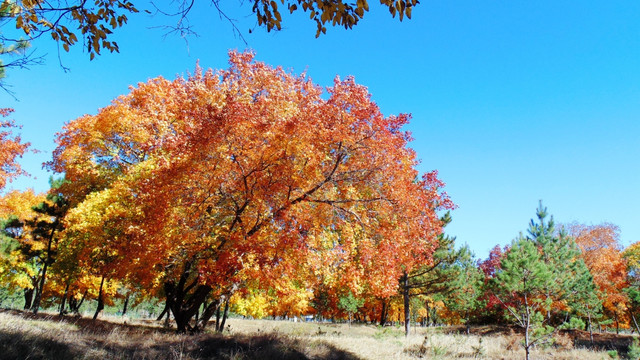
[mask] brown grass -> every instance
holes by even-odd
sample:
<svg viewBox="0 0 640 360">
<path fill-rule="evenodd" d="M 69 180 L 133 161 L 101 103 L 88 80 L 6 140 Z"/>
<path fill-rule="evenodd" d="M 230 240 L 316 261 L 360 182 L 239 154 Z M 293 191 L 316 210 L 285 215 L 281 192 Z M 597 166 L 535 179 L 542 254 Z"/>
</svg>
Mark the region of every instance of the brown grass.
<svg viewBox="0 0 640 360">
<path fill-rule="evenodd" d="M 89 319 L 46 315 L 33 315 L 16 311 L 0 310 L 0 359 L 277 359 L 521 359 L 525 356 L 521 345 L 522 337 L 516 328 L 490 326 L 473 328 L 471 335 L 464 334 L 461 328 L 417 328 L 406 338 L 400 328 L 389 327 L 381 328 L 370 325 L 356 325 L 278 321 L 229 319 L 229 326 L 224 334 L 177 335 L 170 329 L 161 328 L 161 324 L 152 321 L 124 324 L 121 318 L 109 318 L 93 322 Z M 586 349 L 584 341 L 590 338 L 582 332 L 565 332 L 557 334 L 555 346 L 534 349 L 532 359 L 564 359 L 597 360 L 610 358 L 604 349 L 616 349 L 625 352 L 631 337 L 608 334 L 596 334 L 597 350 Z"/>
</svg>

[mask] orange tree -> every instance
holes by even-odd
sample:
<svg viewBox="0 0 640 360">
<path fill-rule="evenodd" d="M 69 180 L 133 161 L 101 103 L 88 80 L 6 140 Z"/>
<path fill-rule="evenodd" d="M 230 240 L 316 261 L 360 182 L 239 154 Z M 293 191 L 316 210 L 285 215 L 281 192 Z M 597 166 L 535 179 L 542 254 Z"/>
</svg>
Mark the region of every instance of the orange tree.
<svg viewBox="0 0 640 360">
<path fill-rule="evenodd" d="M 99 275 L 120 279 L 134 279 L 148 287 L 159 286 L 176 320 L 179 331 L 193 330 L 188 323 L 213 289 L 236 289 L 246 282 L 242 274 L 270 277 L 269 269 L 277 268 L 285 274 L 289 268 L 304 266 L 313 274 L 330 265 L 340 271 L 339 282 L 357 294 L 365 290 L 381 297 L 394 293 L 402 271 L 411 271 L 417 262 L 429 262 L 441 227 L 436 211 L 452 206 L 434 172 L 418 178 L 416 154 L 407 146 L 411 136 L 400 129 L 410 118 L 406 115 L 384 117 L 364 87 L 356 84 L 353 78 L 336 79 L 326 93 L 304 75 L 296 76 L 255 61 L 253 53 L 231 53 L 229 70 L 201 72 L 171 81 L 159 77 L 139 86 L 93 116 L 85 116 L 67 124 L 57 138 L 58 146 L 49 167 L 65 174 L 68 180 L 65 190 L 72 203 L 79 204 L 67 218 L 67 246 Z"/>
<path fill-rule="evenodd" d="M 621 324 L 627 327 L 628 323 L 627 309 L 628 297 L 624 290 L 628 287 L 627 276 L 627 261 L 623 255 L 623 249 L 620 243 L 619 227 L 609 223 L 589 226 L 575 223 L 568 225 L 570 233 L 575 237 L 575 241 L 582 251 L 582 257 L 593 276 L 593 280 L 598 289 L 598 295 L 601 300 L 605 316 L 613 320 L 617 330 Z"/>
<path fill-rule="evenodd" d="M 23 143 L 20 137 L 13 134 L 13 130 L 19 127 L 12 121 L 0 121 L 0 189 L 4 188 L 7 182 L 19 175 L 25 174 L 25 173 L 17 162 L 16 160 L 24 154 L 30 144 L 28 143 Z M 14 110 L 7 108 L 0 108 L 0 117 L 6 117 Z"/>
</svg>

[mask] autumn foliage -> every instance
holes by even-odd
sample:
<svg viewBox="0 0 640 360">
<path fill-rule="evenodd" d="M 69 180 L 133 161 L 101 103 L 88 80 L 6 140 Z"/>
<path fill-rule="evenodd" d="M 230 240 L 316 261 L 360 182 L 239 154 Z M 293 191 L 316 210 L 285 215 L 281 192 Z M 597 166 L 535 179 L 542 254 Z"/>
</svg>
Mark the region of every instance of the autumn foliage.
<svg viewBox="0 0 640 360">
<path fill-rule="evenodd" d="M 171 81 L 159 77 L 139 85 L 94 116 L 85 116 L 67 124 L 59 139 L 50 168 L 67 176 L 64 192 L 75 206 L 66 217 L 65 251 L 93 275 L 125 282 L 131 281 L 150 292 L 163 292 L 177 320 L 184 316 L 183 327 L 209 295 L 227 293 L 245 288 L 251 278 L 272 289 L 291 287 L 278 281 L 285 275 L 308 288 L 322 283 L 330 289 L 347 288 L 355 294 L 369 293 L 382 298 L 394 294 L 401 271 L 429 261 L 442 225 L 435 212 L 452 206 L 435 171 L 418 179 L 415 154 L 407 145 L 411 136 L 400 129 L 410 120 L 408 115 L 384 117 L 364 87 L 356 84 L 353 78 L 338 79 L 325 91 L 303 75 L 296 76 L 253 60 L 253 53 L 230 53 L 230 69 L 216 72 L 197 69 L 193 75 Z"/>
<path fill-rule="evenodd" d="M 13 132 L 18 126 L 12 121 L 0 121 L 0 189 L 2 189 L 6 186 L 7 182 L 19 175 L 25 174 L 21 167 L 17 162 L 17 158 L 21 157 L 26 151 L 30 144 L 28 143 L 23 143 L 20 136 L 14 135 Z M 9 116 L 13 110 L 8 108 L 0 109 L 0 116 L 5 117 Z"/>
<path fill-rule="evenodd" d="M 95 316 L 107 305 L 120 301 L 133 305 L 148 300 L 166 305 L 160 317 L 170 313 L 180 332 L 201 331 L 215 317 L 215 329 L 222 331 L 228 312 L 255 318 L 305 316 L 384 324 L 403 323 L 408 334 L 411 322 L 422 324 L 476 324 L 515 322 L 524 328 L 526 349 L 546 342 L 555 330 L 572 326 L 590 330 L 611 326 L 640 330 L 640 244 L 622 249 L 618 228 L 613 224 L 556 226 L 541 202 L 526 236 L 521 234 L 511 245 L 494 247 L 486 260 L 476 260 L 467 247 L 458 245 L 443 229 L 452 219 L 448 210 L 454 208 L 436 171 L 419 174 L 409 132 L 403 131 L 410 115 L 384 116 L 367 91 L 351 77 L 337 79 L 326 89 L 315 84 L 304 74 L 298 75 L 256 61 L 251 52 L 231 52 L 227 70 L 197 70 L 187 77 L 170 80 L 159 77 L 139 84 L 94 115 L 85 115 L 68 123 L 56 137 L 57 147 L 46 167 L 62 176 L 47 194 L 14 191 L 4 194 L 0 203 L 0 278 L 7 289 L 24 294 L 25 308 L 58 305 L 60 313 L 78 313 L 82 304 L 97 301 Z M 14 123 L 6 122 L 0 135 L 1 185 L 22 172 L 15 161 L 29 146 L 10 133 Z"/>
</svg>

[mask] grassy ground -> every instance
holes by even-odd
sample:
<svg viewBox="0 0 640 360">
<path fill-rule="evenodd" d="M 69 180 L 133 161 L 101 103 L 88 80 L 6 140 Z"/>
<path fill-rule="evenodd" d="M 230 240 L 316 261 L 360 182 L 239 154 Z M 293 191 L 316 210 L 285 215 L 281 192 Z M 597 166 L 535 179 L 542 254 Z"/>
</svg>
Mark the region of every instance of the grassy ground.
<svg viewBox="0 0 640 360">
<path fill-rule="evenodd" d="M 108 318 L 94 322 L 89 319 L 43 315 L 35 316 L 15 311 L 0 310 L 0 359 L 253 359 L 475 359 L 520 359 L 525 356 L 521 346 L 521 336 L 507 328 L 485 327 L 474 328 L 471 335 L 461 334 L 458 328 L 417 328 L 411 336 L 405 338 L 401 329 L 392 327 L 379 328 L 367 325 L 326 324 L 279 321 L 230 319 L 224 334 L 177 335 L 153 321 L 125 324 L 121 318 Z M 555 346 L 535 349 L 532 359 L 611 359 L 605 350 L 591 350 L 581 347 L 588 344 L 588 334 L 581 332 L 559 333 Z M 626 349 L 631 337 L 596 333 L 596 344 L 603 349 Z"/>
</svg>

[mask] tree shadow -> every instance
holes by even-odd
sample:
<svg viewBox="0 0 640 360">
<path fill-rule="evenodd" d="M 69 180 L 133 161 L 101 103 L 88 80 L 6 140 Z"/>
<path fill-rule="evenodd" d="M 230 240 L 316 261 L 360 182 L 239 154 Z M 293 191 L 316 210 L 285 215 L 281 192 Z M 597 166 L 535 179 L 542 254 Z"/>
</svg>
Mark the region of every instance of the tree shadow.
<svg viewBox="0 0 640 360">
<path fill-rule="evenodd" d="M 310 341 L 275 333 L 266 334 L 255 334 L 226 336 L 220 335 L 207 337 L 200 342 L 201 347 L 193 356 L 208 358 L 226 358 L 235 356 L 244 359 L 274 359 L 295 360 L 316 359 L 355 360 L 360 358 L 355 355 L 323 341 L 316 340 Z"/>
<path fill-rule="evenodd" d="M 39 359 L 72 359 L 78 357 L 79 354 L 73 351 L 69 344 L 50 338 L 30 335 L 26 335 L 20 332 L 12 332 L 0 331 L 0 359 L 8 360 Z"/>
</svg>

